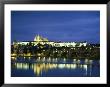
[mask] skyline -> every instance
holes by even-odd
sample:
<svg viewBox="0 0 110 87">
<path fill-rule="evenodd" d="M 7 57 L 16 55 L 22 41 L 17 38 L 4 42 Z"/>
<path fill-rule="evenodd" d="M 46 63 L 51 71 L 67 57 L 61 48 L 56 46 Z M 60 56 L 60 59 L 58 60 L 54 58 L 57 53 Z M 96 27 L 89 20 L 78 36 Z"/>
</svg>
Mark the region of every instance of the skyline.
<svg viewBox="0 0 110 87">
<path fill-rule="evenodd" d="M 34 40 L 34 37 L 38 34 L 46 38 L 48 38 L 48 40 L 53 41 L 71 42 L 73 41 L 74 42 L 87 41 L 89 43 L 100 43 L 100 11 L 12 11 L 11 14 L 11 38 L 13 42 L 14 40 L 21 41 L 30 41 Z"/>
</svg>

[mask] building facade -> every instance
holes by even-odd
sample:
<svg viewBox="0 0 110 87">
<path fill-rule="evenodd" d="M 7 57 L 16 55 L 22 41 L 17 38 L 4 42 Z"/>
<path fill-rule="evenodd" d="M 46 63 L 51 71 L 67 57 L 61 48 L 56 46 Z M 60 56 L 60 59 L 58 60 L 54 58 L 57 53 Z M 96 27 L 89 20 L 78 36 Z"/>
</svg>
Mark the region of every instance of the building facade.
<svg viewBox="0 0 110 87">
<path fill-rule="evenodd" d="M 74 47 L 78 46 L 76 47 L 86 46 L 87 44 L 87 42 L 58 42 L 50 41 L 46 38 L 41 37 L 43 36 L 37 35 L 36 35 L 34 39 L 34 41 L 29 41 L 17 42 L 13 42 L 13 45 L 16 44 L 26 45 L 30 43 L 30 42 L 35 45 L 40 44 L 45 45 L 43 44 L 48 44 L 54 47 Z"/>
</svg>

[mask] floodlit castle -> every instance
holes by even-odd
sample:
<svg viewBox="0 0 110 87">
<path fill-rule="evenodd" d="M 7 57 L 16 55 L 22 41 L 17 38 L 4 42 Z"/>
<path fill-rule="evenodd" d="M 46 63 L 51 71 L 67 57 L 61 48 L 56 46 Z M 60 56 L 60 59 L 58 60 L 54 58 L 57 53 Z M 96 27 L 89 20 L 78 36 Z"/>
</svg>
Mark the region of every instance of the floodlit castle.
<svg viewBox="0 0 110 87">
<path fill-rule="evenodd" d="M 37 35 L 36 35 L 34 39 L 34 41 L 26 41 L 20 42 L 16 42 L 17 44 L 26 45 L 30 43 L 30 42 L 35 45 L 39 44 L 39 43 L 43 45 L 46 44 L 52 45 L 54 47 L 75 47 L 77 44 L 77 47 L 86 46 L 87 44 L 87 42 L 83 42 L 79 43 L 80 42 L 76 43 L 78 42 L 58 42 L 50 41 L 46 38 L 41 37 L 43 36 Z M 15 42 L 12 43 L 15 44 Z"/>
<path fill-rule="evenodd" d="M 39 35 L 36 35 L 34 39 L 35 43 L 36 41 L 39 42 L 50 41 L 46 38 L 44 38 Z"/>
</svg>

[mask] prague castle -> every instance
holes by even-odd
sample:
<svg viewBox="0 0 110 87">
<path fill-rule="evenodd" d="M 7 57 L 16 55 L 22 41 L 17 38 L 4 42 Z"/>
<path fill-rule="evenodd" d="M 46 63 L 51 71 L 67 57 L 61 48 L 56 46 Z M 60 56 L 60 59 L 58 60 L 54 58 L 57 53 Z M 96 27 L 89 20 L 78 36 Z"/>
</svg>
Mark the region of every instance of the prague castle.
<svg viewBox="0 0 110 87">
<path fill-rule="evenodd" d="M 30 42 L 35 45 L 39 44 L 39 43 L 43 45 L 46 44 L 48 44 L 54 47 L 75 47 L 77 44 L 77 47 L 86 46 L 87 44 L 87 42 L 79 42 L 81 43 L 77 42 L 58 42 L 50 41 L 46 38 L 43 37 L 39 35 L 36 35 L 34 39 L 34 41 L 28 41 L 18 42 L 13 42 L 13 45 L 16 43 L 18 44 L 25 45 L 29 44 Z"/>
<path fill-rule="evenodd" d="M 91 58 L 89 59 L 96 58 L 94 59 L 100 58 L 100 45 L 91 45 L 86 42 L 61 42 L 51 41 L 46 38 L 43 37 L 39 35 L 36 35 L 33 39 L 33 41 L 21 41 L 23 42 L 14 41 L 11 46 L 11 56 L 12 60 L 16 60 L 16 58 L 20 56 L 26 58 L 30 58 L 28 59 L 35 57 L 35 59 L 38 58 L 38 59 L 42 58 L 46 59 L 44 58 L 75 58 L 73 59 L 80 58 L 88 58 L 86 59 Z"/>
<path fill-rule="evenodd" d="M 35 43 L 37 40 L 37 42 L 41 42 L 48 41 L 46 42 L 50 41 L 46 38 L 41 37 L 40 35 L 36 35 L 34 39 Z"/>
</svg>

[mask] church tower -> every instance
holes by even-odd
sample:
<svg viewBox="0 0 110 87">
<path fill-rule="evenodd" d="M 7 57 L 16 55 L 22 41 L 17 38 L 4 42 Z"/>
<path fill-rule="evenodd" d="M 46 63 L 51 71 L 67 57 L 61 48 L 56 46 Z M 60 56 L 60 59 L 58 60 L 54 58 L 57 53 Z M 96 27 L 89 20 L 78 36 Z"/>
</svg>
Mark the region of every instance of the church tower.
<svg viewBox="0 0 110 87">
<path fill-rule="evenodd" d="M 50 41 L 46 38 L 41 37 L 43 36 L 37 35 L 36 35 L 34 39 L 35 42 L 38 43 L 42 43 Z"/>
</svg>

